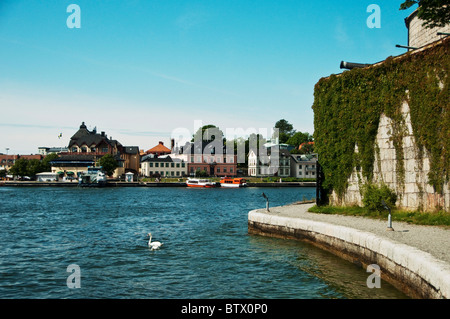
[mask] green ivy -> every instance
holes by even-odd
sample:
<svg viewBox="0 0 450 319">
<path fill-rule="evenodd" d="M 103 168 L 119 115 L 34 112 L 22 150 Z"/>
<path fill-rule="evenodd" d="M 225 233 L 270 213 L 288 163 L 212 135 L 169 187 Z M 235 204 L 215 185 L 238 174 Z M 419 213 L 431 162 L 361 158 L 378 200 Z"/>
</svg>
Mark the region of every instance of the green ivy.
<svg viewBox="0 0 450 319">
<path fill-rule="evenodd" d="M 375 141 L 380 117 L 383 113 L 392 120 L 392 140 L 397 156 L 396 166 L 397 180 L 402 184 L 405 172 L 403 160 L 402 141 L 406 127 L 401 111 L 402 102 L 407 101 L 409 105 L 414 136 L 419 150 L 419 156 L 423 156 L 425 149 L 430 157 L 430 165 L 429 182 L 437 192 L 443 192 L 443 184 L 449 180 L 450 125 L 449 106 L 449 75 L 450 61 L 449 56 L 450 38 L 434 46 L 419 52 L 411 52 L 396 58 L 390 57 L 382 63 L 363 69 L 355 69 L 321 79 L 315 86 L 313 107 L 315 132 L 314 136 L 316 148 L 325 178 L 323 186 L 330 191 L 334 189 L 340 198 L 347 190 L 347 182 L 354 168 L 361 169 L 364 177 L 371 183 L 376 150 Z M 357 144 L 358 152 L 354 152 Z"/>
</svg>

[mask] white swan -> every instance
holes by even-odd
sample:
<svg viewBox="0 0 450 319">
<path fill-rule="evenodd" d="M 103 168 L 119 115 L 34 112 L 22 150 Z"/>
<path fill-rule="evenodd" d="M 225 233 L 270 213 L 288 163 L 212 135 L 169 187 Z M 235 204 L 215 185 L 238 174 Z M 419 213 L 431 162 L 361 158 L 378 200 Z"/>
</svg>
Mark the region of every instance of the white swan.
<svg viewBox="0 0 450 319">
<path fill-rule="evenodd" d="M 157 241 L 153 242 L 152 241 L 152 235 L 153 234 L 149 233 L 148 234 L 150 238 L 148 242 L 148 246 L 152 249 L 150 250 L 155 250 L 160 248 L 163 244 L 162 243 Z"/>
</svg>

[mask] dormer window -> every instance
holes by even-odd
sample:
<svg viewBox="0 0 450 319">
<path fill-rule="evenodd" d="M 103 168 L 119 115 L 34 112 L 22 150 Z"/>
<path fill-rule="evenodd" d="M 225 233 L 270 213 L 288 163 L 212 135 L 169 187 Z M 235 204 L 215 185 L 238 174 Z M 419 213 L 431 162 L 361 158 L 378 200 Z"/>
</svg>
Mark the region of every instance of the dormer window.
<svg viewBox="0 0 450 319">
<path fill-rule="evenodd" d="M 76 147 L 72 147 L 72 152 L 76 153 L 77 151 L 78 153 L 78 148 Z"/>
</svg>

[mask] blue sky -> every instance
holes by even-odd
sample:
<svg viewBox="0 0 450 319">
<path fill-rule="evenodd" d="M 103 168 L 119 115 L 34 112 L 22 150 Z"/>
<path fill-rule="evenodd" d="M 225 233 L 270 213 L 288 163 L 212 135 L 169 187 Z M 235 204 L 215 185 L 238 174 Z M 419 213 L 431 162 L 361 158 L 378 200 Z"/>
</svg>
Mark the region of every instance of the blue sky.
<svg viewBox="0 0 450 319">
<path fill-rule="evenodd" d="M 339 66 L 341 60 L 362 63 L 374 63 L 405 52 L 395 44 L 407 45 L 407 30 L 403 21 L 413 10 L 399 11 L 402 0 L 284 1 L 244 0 L 108 0 L 0 0 L 0 153 L 19 154 L 37 153 L 38 146 L 65 146 L 83 120 L 90 129 L 96 127 L 126 145 L 134 145 L 146 150 L 163 141 L 168 145 L 172 131 L 180 127 L 194 134 L 194 123 L 214 124 L 222 128 L 263 129 L 270 130 L 278 119 L 287 119 L 298 131 L 314 133 L 312 109 L 314 86 L 320 78 L 342 72 Z M 66 22 L 70 14 L 65 10 L 72 2 L 81 8 L 81 28 L 68 28 Z M 372 14 L 366 10 L 370 4 L 377 4 L 381 10 L 381 28 L 368 28 L 366 20 Z M 60 132 L 64 138 L 57 139 Z"/>
</svg>

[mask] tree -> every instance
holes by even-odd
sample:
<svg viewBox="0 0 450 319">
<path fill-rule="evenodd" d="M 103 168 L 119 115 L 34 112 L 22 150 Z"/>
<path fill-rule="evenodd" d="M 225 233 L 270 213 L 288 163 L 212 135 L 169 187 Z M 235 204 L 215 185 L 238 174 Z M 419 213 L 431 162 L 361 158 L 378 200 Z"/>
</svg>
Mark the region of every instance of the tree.
<svg viewBox="0 0 450 319">
<path fill-rule="evenodd" d="M 275 123 L 275 129 L 276 127 L 279 131 L 279 142 L 282 143 L 286 143 L 289 138 L 295 133 L 295 130 L 293 129 L 293 125 L 288 122 L 287 120 L 283 119 L 281 119 Z"/>
<path fill-rule="evenodd" d="M 51 170 L 51 166 L 50 162 L 60 157 L 59 156 L 59 155 L 55 153 L 52 153 L 48 155 L 41 161 L 42 171 L 43 172 L 50 172 Z"/>
<path fill-rule="evenodd" d="M 294 145 L 296 148 L 303 143 L 307 142 L 311 142 L 313 141 L 313 137 L 307 132 L 303 133 L 301 132 L 297 132 L 291 136 L 287 141 L 286 143 L 292 145 Z"/>
<path fill-rule="evenodd" d="M 198 141 L 204 141 L 208 142 L 215 141 L 224 141 L 224 135 L 222 131 L 217 127 L 214 125 L 210 124 L 202 127 L 198 129 L 196 133 L 194 134 L 192 139 L 191 142 Z"/>
<path fill-rule="evenodd" d="M 20 158 L 15 161 L 14 165 L 10 168 L 9 173 L 14 176 L 28 176 L 28 160 L 24 158 Z"/>
<path fill-rule="evenodd" d="M 37 159 L 29 159 L 27 163 L 27 172 L 26 176 L 33 177 L 33 179 L 36 175 L 37 174 L 44 171 L 41 161 Z"/>
<path fill-rule="evenodd" d="M 416 4 L 419 4 L 418 10 L 417 17 L 424 21 L 423 26 L 427 28 L 442 27 L 448 24 L 450 20 L 450 0 L 407 0 L 400 5 L 400 10 L 405 10 L 411 7 Z"/>
<path fill-rule="evenodd" d="M 118 166 L 118 163 L 114 156 L 110 154 L 105 154 L 107 155 L 102 156 L 98 162 L 99 165 L 102 166 L 103 169 L 107 175 L 108 176 L 112 176 L 115 170 Z"/>
</svg>

